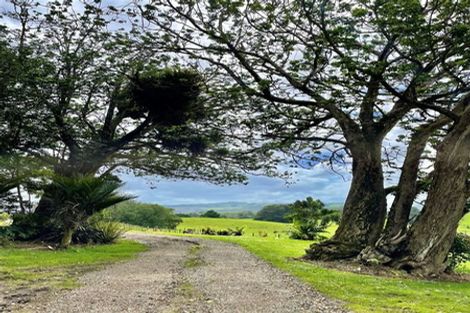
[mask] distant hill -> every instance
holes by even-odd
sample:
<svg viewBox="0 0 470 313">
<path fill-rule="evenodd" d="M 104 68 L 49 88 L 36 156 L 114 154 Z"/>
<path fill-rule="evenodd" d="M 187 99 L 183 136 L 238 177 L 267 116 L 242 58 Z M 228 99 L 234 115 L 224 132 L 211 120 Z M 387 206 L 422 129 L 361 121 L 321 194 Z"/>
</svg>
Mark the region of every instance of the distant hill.
<svg viewBox="0 0 470 313">
<path fill-rule="evenodd" d="M 344 203 L 326 203 L 325 206 L 329 209 L 333 210 L 337 210 L 341 211 L 343 209 Z"/>
<path fill-rule="evenodd" d="M 256 212 L 262 209 L 263 207 L 273 203 L 261 203 L 239 202 L 233 201 L 231 202 L 219 202 L 211 203 L 189 204 L 180 204 L 164 205 L 167 207 L 172 208 L 178 213 L 196 213 L 209 210 L 210 209 L 214 210 L 220 213 L 229 213 L 240 212 L 245 211 Z M 325 206 L 330 209 L 342 210 L 343 206 L 343 203 L 329 203 Z"/>
</svg>

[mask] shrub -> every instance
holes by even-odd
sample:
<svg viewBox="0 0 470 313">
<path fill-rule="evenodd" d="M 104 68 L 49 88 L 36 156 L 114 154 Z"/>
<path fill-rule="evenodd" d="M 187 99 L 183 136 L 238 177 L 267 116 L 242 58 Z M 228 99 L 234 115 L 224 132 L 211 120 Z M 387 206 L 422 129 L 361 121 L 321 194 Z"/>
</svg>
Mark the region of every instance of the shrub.
<svg viewBox="0 0 470 313">
<path fill-rule="evenodd" d="M 470 261 L 470 236 L 466 234 L 461 233 L 457 233 L 452 246 L 449 253 L 447 262 L 448 264 L 447 271 L 453 271 L 461 264 Z"/>
<path fill-rule="evenodd" d="M 173 209 L 154 204 L 147 204 L 134 201 L 127 201 L 106 210 L 110 217 L 112 219 L 119 222 L 124 223 L 146 227 L 154 228 L 175 229 L 178 224 L 182 222 L 182 219 L 174 213 Z"/>
<path fill-rule="evenodd" d="M 216 233 L 217 235 L 222 236 L 227 236 L 231 235 L 231 234 L 230 230 L 218 230 Z"/>
<path fill-rule="evenodd" d="M 0 228 L 0 236 L 8 237 L 14 240 L 34 240 L 44 231 L 36 216 L 33 214 L 29 214 L 17 213 L 12 216 L 13 221 L 11 225 L 7 227 Z M 50 231 L 48 228 L 48 232 Z"/>
<path fill-rule="evenodd" d="M 209 235 L 228 236 L 239 236 L 243 235 L 243 227 L 237 227 L 234 229 L 229 228 L 229 229 L 214 230 L 208 227 L 209 228 L 204 228 L 201 230 L 201 234 L 205 235 Z"/>
<path fill-rule="evenodd" d="M 294 225 L 294 230 L 292 230 L 290 234 L 290 238 L 294 239 L 305 240 L 322 240 L 327 238 L 321 234 L 325 232 L 328 225 L 319 220 L 307 220 L 302 222 L 296 223 Z"/>
<path fill-rule="evenodd" d="M 125 232 L 125 227 L 121 224 L 117 222 L 112 220 L 107 212 L 102 211 L 94 215 L 88 219 L 87 223 L 81 226 L 75 233 L 73 237 L 73 243 L 83 243 L 106 244 L 113 243 L 122 236 Z"/>
<path fill-rule="evenodd" d="M 289 205 L 281 204 L 272 204 L 274 205 L 269 205 L 265 206 L 259 211 L 257 213 L 254 219 L 256 220 L 269 221 L 285 223 L 289 223 L 293 221 L 287 216 L 291 211 Z"/>
<path fill-rule="evenodd" d="M 217 233 L 216 231 L 208 227 L 209 228 L 204 228 L 201 230 L 201 234 L 206 235 L 216 235 Z"/>
<path fill-rule="evenodd" d="M 293 220 L 294 229 L 291 233 L 290 237 L 293 239 L 310 240 L 318 240 L 326 238 L 322 234 L 332 222 L 336 222 L 340 219 L 340 214 L 338 211 L 326 209 L 323 203 L 319 200 L 315 200 L 309 196 L 306 200 L 297 201 L 289 206 L 292 212 L 287 216 Z"/>
<path fill-rule="evenodd" d="M 99 177 L 89 176 L 76 176 L 72 177 L 54 176 L 52 180 L 52 184 L 48 187 L 44 197 L 50 201 L 54 213 L 52 221 L 62 232 L 60 243 L 60 248 L 67 248 L 73 240 L 74 233 L 81 227 L 86 226 L 87 220 L 94 214 L 103 210 L 108 207 L 130 199 L 128 196 L 121 196 L 117 190 L 123 185 L 117 181 Z"/>
<path fill-rule="evenodd" d="M 115 242 L 118 239 L 125 233 L 125 229 L 120 223 L 113 221 L 99 221 L 92 224 L 91 227 L 95 230 L 96 234 L 94 241 L 96 243 L 106 244 Z"/>
<path fill-rule="evenodd" d="M 213 210 L 209 210 L 207 211 L 200 216 L 202 217 L 215 218 L 219 218 L 222 216 L 219 213 Z"/>
<path fill-rule="evenodd" d="M 228 231 L 230 232 L 230 235 L 237 236 L 242 236 L 244 232 L 244 227 L 235 227 L 235 229 L 230 229 L 229 227 Z"/>
<path fill-rule="evenodd" d="M 10 216 L 8 213 L 0 213 L 0 227 L 4 227 L 9 226 Z"/>
</svg>

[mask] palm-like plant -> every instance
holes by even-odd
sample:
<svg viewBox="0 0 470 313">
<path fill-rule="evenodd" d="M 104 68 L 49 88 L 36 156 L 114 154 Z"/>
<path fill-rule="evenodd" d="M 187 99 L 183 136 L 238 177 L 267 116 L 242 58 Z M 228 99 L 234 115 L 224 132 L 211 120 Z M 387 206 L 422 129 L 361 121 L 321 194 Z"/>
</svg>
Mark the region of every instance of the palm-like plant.
<svg viewBox="0 0 470 313">
<path fill-rule="evenodd" d="M 52 183 L 48 189 L 46 196 L 49 200 L 54 213 L 54 222 L 63 229 L 63 235 L 60 244 L 60 248 L 67 248 L 70 244 L 74 233 L 78 227 L 86 223 L 87 219 L 93 214 L 118 203 L 131 199 L 132 197 L 118 194 L 117 189 L 123 185 L 117 181 L 91 176 L 78 176 L 72 177 L 54 176 Z"/>
</svg>

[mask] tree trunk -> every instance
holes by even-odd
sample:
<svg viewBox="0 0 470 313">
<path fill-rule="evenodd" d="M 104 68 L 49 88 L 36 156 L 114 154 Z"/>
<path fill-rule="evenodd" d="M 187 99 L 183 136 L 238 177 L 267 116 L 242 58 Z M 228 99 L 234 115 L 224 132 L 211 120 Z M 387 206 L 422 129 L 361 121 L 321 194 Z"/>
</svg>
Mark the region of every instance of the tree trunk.
<svg viewBox="0 0 470 313">
<path fill-rule="evenodd" d="M 72 241 L 72 237 L 75 231 L 75 227 L 69 226 L 65 227 L 64 226 L 64 230 L 59 247 L 59 248 L 63 249 L 67 249 L 70 245 Z"/>
<path fill-rule="evenodd" d="M 434 131 L 442 127 L 451 120 L 446 117 L 441 117 L 435 121 L 421 127 L 414 133 L 407 149 L 407 153 L 403 164 L 396 194 L 388 215 L 387 222 L 384 230 L 378 241 L 373 245 L 367 247 L 360 253 L 360 259 L 367 263 L 386 263 L 391 260 L 389 256 L 392 255 L 399 242 L 405 238 L 409 221 L 409 217 L 418 188 L 417 184 L 420 160 L 425 149 L 427 142 Z"/>
<path fill-rule="evenodd" d="M 386 201 L 384 187 L 384 180 L 381 161 L 381 140 L 376 140 L 352 149 L 353 157 L 353 176 L 350 189 L 343 210 L 343 214 L 338 228 L 335 234 L 331 239 L 321 243 L 312 245 L 307 251 L 306 258 L 325 260 L 330 260 L 348 258 L 356 256 L 366 245 L 373 243 L 377 240 L 384 226 L 386 211 Z"/>
<path fill-rule="evenodd" d="M 468 107 L 452 130 L 438 147 L 434 171 L 433 179 L 424 208 L 418 219 L 412 226 L 406 239 L 401 246 L 397 254 L 390 263 L 391 266 L 424 275 L 440 274 L 446 267 L 445 262 L 454 239 L 459 222 L 464 213 L 467 197 L 467 177 L 469 169 L 470 155 L 470 107 Z"/>
</svg>

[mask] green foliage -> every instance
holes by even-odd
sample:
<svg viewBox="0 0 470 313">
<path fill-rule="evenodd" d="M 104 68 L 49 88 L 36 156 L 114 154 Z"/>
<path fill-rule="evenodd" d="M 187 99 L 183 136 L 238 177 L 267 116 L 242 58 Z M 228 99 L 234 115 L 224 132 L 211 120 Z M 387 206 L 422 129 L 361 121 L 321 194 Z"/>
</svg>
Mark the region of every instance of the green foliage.
<svg viewBox="0 0 470 313">
<path fill-rule="evenodd" d="M 222 214 L 222 217 L 226 218 L 243 219 L 251 219 L 255 218 L 255 213 L 251 211 L 243 211 L 239 212 L 226 212 Z M 187 217 L 189 217 L 188 215 Z"/>
<path fill-rule="evenodd" d="M 43 230 L 39 222 L 37 217 L 33 214 L 28 214 L 19 213 L 12 215 L 12 223 L 9 227 L 0 228 L 0 236 L 7 236 L 13 240 L 17 240 L 21 241 L 26 240 L 34 240 L 40 235 Z"/>
<path fill-rule="evenodd" d="M 201 213 L 201 217 L 214 218 L 220 218 L 221 216 L 222 215 L 214 210 L 209 210 L 207 211 L 202 214 Z"/>
<path fill-rule="evenodd" d="M 454 271 L 462 264 L 470 261 L 470 235 L 462 233 L 457 233 L 449 253 L 447 262 L 448 266 L 447 271 Z"/>
<path fill-rule="evenodd" d="M 123 185 L 115 180 L 90 176 L 63 177 L 55 175 L 52 180 L 52 183 L 48 186 L 44 197 L 48 200 L 53 212 L 52 220 L 52 224 L 57 225 L 63 232 L 61 246 L 66 247 L 70 244 L 74 232 L 81 226 L 85 225 L 89 217 L 96 213 L 101 211 L 108 207 L 130 199 L 131 197 L 118 195 L 117 189 Z"/>
<path fill-rule="evenodd" d="M 227 228 L 229 229 L 222 229 L 216 230 L 209 227 L 201 229 L 201 234 L 203 235 L 218 236 L 242 236 L 244 233 L 244 228 L 242 227 L 235 227 L 235 229 Z M 195 232 L 193 231 L 185 230 L 187 231 L 183 231 L 183 233 L 189 233 L 193 234 Z"/>
<path fill-rule="evenodd" d="M 132 197 L 119 195 L 117 190 L 123 185 L 115 181 L 97 177 L 89 176 L 66 177 L 60 176 L 54 176 L 52 184 L 48 187 L 46 197 L 50 202 L 55 214 L 56 222 L 62 225 L 79 225 L 94 214 L 104 209 L 116 204 L 130 199 Z"/>
<path fill-rule="evenodd" d="M 10 219 L 10 215 L 6 213 L 1 213 L 0 211 L 0 227 L 4 226 L 5 223 Z"/>
<path fill-rule="evenodd" d="M 125 232 L 125 227 L 120 223 L 112 220 L 109 213 L 104 211 L 100 211 L 89 218 L 85 224 L 78 228 L 73 237 L 73 242 L 78 243 L 83 243 L 106 244 L 113 243 L 117 241 Z"/>
<path fill-rule="evenodd" d="M 101 221 L 96 221 L 91 224 L 92 229 L 94 229 L 96 233 L 94 240 L 95 243 L 105 244 L 114 243 L 125 233 L 125 229 L 122 224 L 113 221 L 105 220 L 99 220 Z"/>
<path fill-rule="evenodd" d="M 168 208 L 155 204 L 147 204 L 134 201 L 127 201 L 107 210 L 106 211 L 113 220 L 123 223 L 153 228 L 174 229 L 183 220 L 174 213 L 173 209 Z"/>
<path fill-rule="evenodd" d="M 339 211 L 330 210 L 326 209 L 323 203 L 319 200 L 315 200 L 309 196 L 306 200 L 299 200 L 290 205 L 291 212 L 288 216 L 293 222 L 294 229 L 291 233 L 291 239 L 312 240 L 317 240 L 326 238 L 322 234 L 324 233 L 332 222 L 339 222 Z"/>
<path fill-rule="evenodd" d="M 271 221 L 274 222 L 289 223 L 293 221 L 286 216 L 290 213 L 291 213 L 291 209 L 288 205 L 278 204 L 274 204 L 272 205 L 268 205 L 264 207 L 259 211 L 257 213 L 254 219 L 257 220 Z"/>
<path fill-rule="evenodd" d="M 4 246 L 8 246 L 10 244 L 11 236 L 9 232 L 5 231 L 5 228 L 9 226 L 7 223 L 10 219 L 10 216 L 6 213 L 0 213 L 0 247 Z"/>
</svg>

